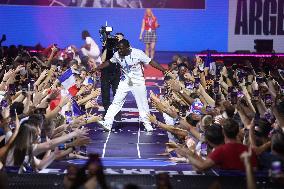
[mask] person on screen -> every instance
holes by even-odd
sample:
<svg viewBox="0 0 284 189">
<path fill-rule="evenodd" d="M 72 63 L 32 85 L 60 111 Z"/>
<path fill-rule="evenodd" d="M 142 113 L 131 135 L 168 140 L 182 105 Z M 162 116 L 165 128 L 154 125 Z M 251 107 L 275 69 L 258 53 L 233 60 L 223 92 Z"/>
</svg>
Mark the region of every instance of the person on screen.
<svg viewBox="0 0 284 189">
<path fill-rule="evenodd" d="M 143 41 L 146 46 L 145 51 L 146 55 L 153 59 L 155 54 L 155 48 L 157 40 L 157 37 L 156 30 L 159 26 L 157 19 L 154 15 L 151 9 L 147 8 L 149 9 L 146 9 L 144 17 L 142 21 L 142 25 L 139 39 L 142 40 L 143 38 Z M 144 37 L 142 37 L 143 35 L 144 32 Z"/>
</svg>

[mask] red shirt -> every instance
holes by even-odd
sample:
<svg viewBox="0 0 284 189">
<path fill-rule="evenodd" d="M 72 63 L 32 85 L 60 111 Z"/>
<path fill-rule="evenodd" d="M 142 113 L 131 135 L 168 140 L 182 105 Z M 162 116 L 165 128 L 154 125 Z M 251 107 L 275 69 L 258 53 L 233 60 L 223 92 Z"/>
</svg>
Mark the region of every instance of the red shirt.
<svg viewBox="0 0 284 189">
<path fill-rule="evenodd" d="M 248 147 L 242 144 L 238 143 L 228 143 L 218 147 L 212 152 L 209 154 L 209 158 L 215 162 L 216 166 L 217 166 L 221 169 L 230 170 L 238 170 L 245 171 L 245 169 L 244 164 L 240 158 L 240 156 L 244 151 L 248 151 Z M 252 151 L 251 162 L 252 167 L 256 167 L 257 165 L 257 161 L 256 154 Z"/>
<path fill-rule="evenodd" d="M 144 18 L 145 26 L 145 30 L 151 30 L 149 29 L 154 30 L 156 29 L 156 24 L 157 20 L 156 17 L 151 17 L 145 16 Z"/>
</svg>

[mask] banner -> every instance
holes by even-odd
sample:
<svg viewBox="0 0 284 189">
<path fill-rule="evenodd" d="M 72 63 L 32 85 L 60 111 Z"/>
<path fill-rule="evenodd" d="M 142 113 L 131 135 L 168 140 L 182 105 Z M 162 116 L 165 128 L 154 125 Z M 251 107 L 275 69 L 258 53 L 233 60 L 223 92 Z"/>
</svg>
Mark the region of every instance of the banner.
<svg viewBox="0 0 284 189">
<path fill-rule="evenodd" d="M 255 51 L 255 39 L 257 43 L 264 43 L 264 45 L 273 44 L 273 49 L 277 52 L 284 52 L 284 0 L 229 0 L 229 19 L 228 50 L 229 52 L 233 52 L 237 50 L 249 50 L 253 52 Z"/>
<path fill-rule="evenodd" d="M 83 7 L 106 8 L 163 8 L 186 9 L 205 9 L 205 6 L 206 0 L 0 0 L 0 4 L 15 5 L 27 5 L 50 6 L 68 6 Z"/>
</svg>

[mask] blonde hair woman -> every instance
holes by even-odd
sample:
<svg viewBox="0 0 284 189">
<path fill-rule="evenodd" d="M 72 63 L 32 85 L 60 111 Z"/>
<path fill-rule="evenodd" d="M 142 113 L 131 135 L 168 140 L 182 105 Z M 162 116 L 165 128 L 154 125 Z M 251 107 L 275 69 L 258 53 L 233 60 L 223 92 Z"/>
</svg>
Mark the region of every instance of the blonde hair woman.
<svg viewBox="0 0 284 189">
<path fill-rule="evenodd" d="M 144 42 L 146 46 L 145 53 L 152 59 L 154 58 L 156 41 L 157 41 L 157 37 L 156 30 L 159 26 L 157 19 L 154 15 L 151 9 L 147 8 L 149 9 L 146 9 L 144 17 L 142 23 L 142 25 L 139 39 L 141 40 L 143 39 Z M 144 33 L 144 37 L 142 38 L 143 34 Z M 144 32 L 145 31 L 145 34 Z"/>
</svg>

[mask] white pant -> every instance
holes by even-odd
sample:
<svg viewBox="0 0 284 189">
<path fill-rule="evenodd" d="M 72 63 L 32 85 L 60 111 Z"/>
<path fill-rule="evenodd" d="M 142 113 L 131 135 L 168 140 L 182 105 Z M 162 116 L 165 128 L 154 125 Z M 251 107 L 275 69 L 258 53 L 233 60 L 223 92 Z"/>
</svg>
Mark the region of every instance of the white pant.
<svg viewBox="0 0 284 189">
<path fill-rule="evenodd" d="M 139 115 L 141 119 L 144 124 L 144 126 L 151 126 L 151 124 L 148 118 L 147 114 L 149 114 L 149 107 L 147 99 L 147 93 L 145 84 L 145 80 L 142 76 L 141 79 L 137 80 L 132 79 L 133 83 L 133 86 L 129 86 L 127 77 L 125 80 L 120 80 L 115 96 L 111 105 L 110 105 L 104 118 L 106 124 L 108 124 L 112 125 L 115 116 L 121 109 L 125 101 L 126 95 L 127 95 L 129 91 L 131 91 L 134 97 L 139 111 Z"/>
</svg>

